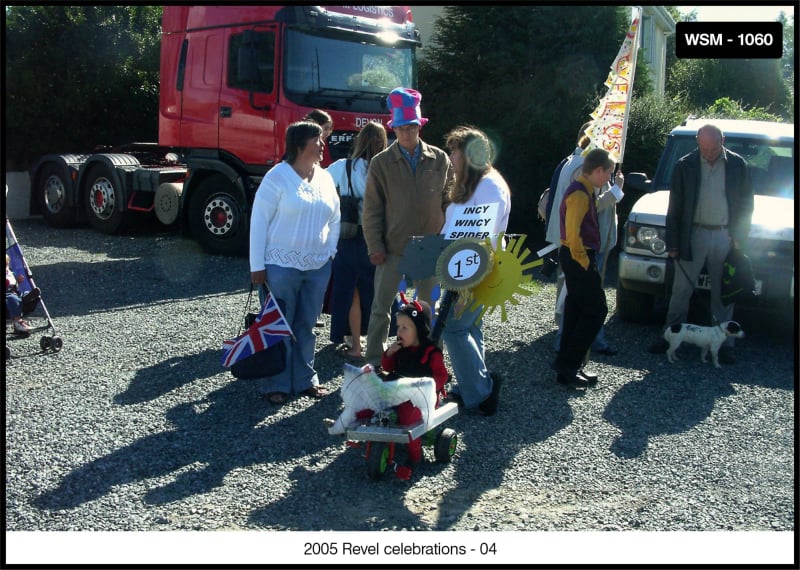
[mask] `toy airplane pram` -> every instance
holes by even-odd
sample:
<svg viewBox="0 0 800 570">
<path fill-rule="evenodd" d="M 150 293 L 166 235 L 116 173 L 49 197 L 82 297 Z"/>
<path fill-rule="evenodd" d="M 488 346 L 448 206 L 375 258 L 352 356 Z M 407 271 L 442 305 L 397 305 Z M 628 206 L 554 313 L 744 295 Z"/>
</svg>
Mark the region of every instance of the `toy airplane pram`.
<svg viewBox="0 0 800 570">
<path fill-rule="evenodd" d="M 387 471 L 401 472 L 394 460 L 396 444 L 406 444 L 421 437 L 423 447 L 432 445 L 436 462 L 450 463 L 458 444 L 458 434 L 451 428 L 438 429 L 441 424 L 458 413 L 458 405 L 454 402 L 448 402 L 436 407 L 437 399 L 435 381 L 431 378 L 410 378 L 393 375 L 385 376 L 376 372 L 370 363 L 362 367 L 345 364 L 341 393 L 344 409 L 336 420 L 326 420 L 330 435 L 344 435 L 349 446 L 359 447 L 364 443 L 368 476 L 373 480 L 380 480 Z M 407 400 L 421 411 L 422 419 L 411 425 L 398 425 L 395 407 Z M 444 324 L 444 318 L 440 316 L 431 335 L 432 339 L 438 339 Z M 449 303 L 444 303 L 439 315 L 446 315 L 449 310 Z M 359 414 L 363 410 L 371 410 L 373 414 Z"/>
<path fill-rule="evenodd" d="M 52 330 L 52 334 L 42 336 L 40 340 L 40 348 L 44 351 L 51 349 L 57 353 L 63 346 L 62 340 L 58 335 L 55 327 L 38 288 L 34 282 L 32 274 L 19 245 L 10 222 L 6 219 L 6 253 L 9 258 L 9 268 L 17 278 L 17 287 L 22 300 L 23 316 L 33 312 L 40 306 L 47 322 L 46 325 L 31 328 L 32 331 L 43 330 L 43 331 Z M 6 358 L 11 358 L 11 350 L 6 344 L 5 351 Z"/>
<path fill-rule="evenodd" d="M 458 439 L 457 433 L 451 429 L 437 429 L 440 424 L 458 413 L 458 405 L 452 401 L 435 408 L 437 397 L 433 378 L 398 378 L 386 381 L 368 364 L 362 367 L 344 364 L 344 379 L 341 391 L 345 407 L 337 420 L 328 420 L 328 432 L 333 435 L 345 435 L 349 445 L 359 448 L 362 442 L 366 444 L 367 473 L 372 480 L 379 480 L 387 471 L 397 469 L 394 460 L 396 444 L 407 444 L 421 436 L 423 446 L 433 446 L 435 459 L 439 462 L 450 462 L 456 450 Z M 408 400 L 422 411 L 422 419 L 411 425 L 398 425 L 394 407 Z M 373 414 L 365 418 L 359 418 L 359 410 L 373 410 Z"/>
</svg>

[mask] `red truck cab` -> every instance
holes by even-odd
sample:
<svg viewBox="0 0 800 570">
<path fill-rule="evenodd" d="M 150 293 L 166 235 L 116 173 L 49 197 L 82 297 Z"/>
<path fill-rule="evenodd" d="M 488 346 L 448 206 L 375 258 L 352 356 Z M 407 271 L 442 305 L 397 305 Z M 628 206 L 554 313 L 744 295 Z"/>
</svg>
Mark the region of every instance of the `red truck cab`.
<svg viewBox="0 0 800 570">
<path fill-rule="evenodd" d="M 247 255 L 250 205 L 263 174 L 283 157 L 285 128 L 317 107 L 326 110 L 334 120 L 334 130 L 327 142 L 332 160 L 346 156 L 354 136 L 368 121 L 388 122 L 386 96 L 396 86 L 416 86 L 415 50 L 421 43 L 408 6 L 198 6 L 170 5 L 163 7 L 161 46 L 158 143 L 142 143 L 85 154 L 48 155 L 42 158 L 32 174 L 32 186 L 47 222 L 64 226 L 85 216 L 99 232 L 116 233 L 133 211 L 154 211 L 162 223 L 177 223 L 210 253 Z"/>
<path fill-rule="evenodd" d="M 285 128 L 314 108 L 322 108 L 332 116 L 335 130 L 327 142 L 332 160 L 346 156 L 353 136 L 367 121 L 387 122 L 386 95 L 393 87 L 416 84 L 415 53 L 419 38 L 408 7 L 270 6 L 165 6 L 163 16 L 159 132 L 159 145 L 181 149 L 181 160 L 187 163 L 190 174 L 184 185 L 181 208 L 185 227 L 209 251 L 236 252 L 246 248 L 246 238 L 236 235 L 247 230 L 248 209 L 260 177 L 282 158 Z"/>
</svg>

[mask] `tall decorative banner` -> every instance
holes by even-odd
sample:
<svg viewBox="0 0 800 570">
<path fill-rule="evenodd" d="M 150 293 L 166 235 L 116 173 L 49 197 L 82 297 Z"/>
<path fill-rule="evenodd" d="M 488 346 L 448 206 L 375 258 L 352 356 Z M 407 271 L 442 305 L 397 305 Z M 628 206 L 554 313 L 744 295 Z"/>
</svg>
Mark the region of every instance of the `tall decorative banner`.
<svg viewBox="0 0 800 570">
<path fill-rule="evenodd" d="M 595 148 L 607 149 L 611 158 L 619 164 L 623 159 L 628 118 L 639 42 L 642 8 L 638 7 L 635 15 L 605 83 L 608 88 L 607 92 L 591 115 L 593 120 L 586 133 L 591 141 L 585 152 Z"/>
</svg>

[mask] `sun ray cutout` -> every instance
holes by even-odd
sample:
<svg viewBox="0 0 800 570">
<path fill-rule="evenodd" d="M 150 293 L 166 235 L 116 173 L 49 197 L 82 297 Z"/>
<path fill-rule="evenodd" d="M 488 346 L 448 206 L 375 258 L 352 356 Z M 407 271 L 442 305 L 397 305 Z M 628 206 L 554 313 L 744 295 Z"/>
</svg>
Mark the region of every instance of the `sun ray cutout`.
<svg viewBox="0 0 800 570">
<path fill-rule="evenodd" d="M 478 318 L 479 322 L 486 313 L 493 314 L 499 305 L 501 312 L 501 319 L 504 323 L 507 319 L 506 302 L 516 305 L 520 302 L 513 295 L 531 295 L 532 291 L 525 289 L 522 285 L 532 282 L 532 274 L 526 271 L 542 264 L 543 259 L 537 259 L 528 263 L 523 262 L 530 254 L 530 250 L 522 247 L 527 236 L 523 234 L 511 237 L 507 248 L 503 250 L 502 245 L 505 233 L 500 233 L 497 239 L 498 247 L 493 250 L 493 267 L 487 276 L 471 290 L 470 300 L 470 310 L 477 310 L 482 304 L 483 308 Z M 486 239 L 487 246 L 492 249 L 491 241 Z"/>
</svg>

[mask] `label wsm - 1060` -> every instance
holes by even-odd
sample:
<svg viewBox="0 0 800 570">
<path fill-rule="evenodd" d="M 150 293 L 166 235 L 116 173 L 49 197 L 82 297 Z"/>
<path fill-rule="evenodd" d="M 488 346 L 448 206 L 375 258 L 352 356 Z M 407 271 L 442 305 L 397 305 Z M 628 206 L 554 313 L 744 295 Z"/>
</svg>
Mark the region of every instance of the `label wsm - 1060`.
<svg viewBox="0 0 800 570">
<path fill-rule="evenodd" d="M 782 57 L 783 49 L 783 25 L 779 22 L 677 22 L 676 27 L 676 57 L 690 59 L 778 59 Z"/>
</svg>

